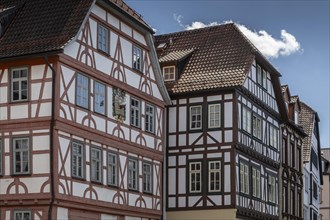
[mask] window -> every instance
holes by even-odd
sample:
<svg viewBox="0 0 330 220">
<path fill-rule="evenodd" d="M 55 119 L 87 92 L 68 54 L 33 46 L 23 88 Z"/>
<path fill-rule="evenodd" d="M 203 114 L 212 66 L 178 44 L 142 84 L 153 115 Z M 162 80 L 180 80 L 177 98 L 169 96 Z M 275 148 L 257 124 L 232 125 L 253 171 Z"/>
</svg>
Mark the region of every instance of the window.
<svg viewBox="0 0 330 220">
<path fill-rule="evenodd" d="M 80 178 L 84 178 L 84 162 L 85 164 L 84 157 L 84 145 L 80 143 L 73 142 L 72 145 L 72 176 L 75 177 Z"/>
<path fill-rule="evenodd" d="M 298 192 L 297 197 L 297 207 L 298 205 L 297 209 L 298 213 L 297 212 L 298 216 L 298 217 L 302 217 L 302 205 L 301 204 L 302 200 L 302 196 L 301 192 Z"/>
<path fill-rule="evenodd" d="M 201 183 L 202 185 L 201 178 L 202 173 L 201 168 L 201 162 L 190 162 L 189 165 L 189 192 L 192 193 L 197 193 L 201 192 Z"/>
<path fill-rule="evenodd" d="M 257 169 L 253 167 L 252 170 L 252 192 L 254 197 L 260 198 L 260 181 L 261 183 L 260 174 L 260 170 Z"/>
<path fill-rule="evenodd" d="M 154 107 L 148 104 L 146 104 L 145 122 L 145 130 L 149 132 L 154 132 L 154 123 L 155 125 L 154 121 L 155 115 L 154 117 L 155 112 L 154 111 Z"/>
<path fill-rule="evenodd" d="M 137 160 L 132 159 L 128 159 L 128 188 L 134 190 L 138 190 L 138 172 L 138 165 Z"/>
<path fill-rule="evenodd" d="M 30 171 L 29 162 L 30 162 L 29 138 L 14 138 L 13 141 L 13 167 L 14 165 L 13 173 L 16 174 L 28 174 Z"/>
<path fill-rule="evenodd" d="M 191 106 L 190 109 L 190 129 L 193 130 L 201 129 L 202 127 L 202 106 Z"/>
<path fill-rule="evenodd" d="M 133 46 L 133 68 L 137 70 L 142 71 L 142 49 L 134 45 Z"/>
<path fill-rule="evenodd" d="M 77 74 L 76 81 L 76 103 L 77 105 L 82 107 L 87 108 L 89 107 L 89 80 L 86 76 L 79 74 Z"/>
<path fill-rule="evenodd" d="M 210 161 L 209 164 L 209 178 L 208 183 L 209 181 L 209 186 L 208 188 L 209 192 L 220 192 L 221 188 L 221 162 L 219 161 Z"/>
<path fill-rule="evenodd" d="M 168 67 L 163 67 L 163 71 L 164 81 L 170 81 L 175 80 L 175 66 L 170 66 Z"/>
<path fill-rule="evenodd" d="M 105 100 L 106 89 L 105 85 L 102 84 L 98 82 L 94 81 L 94 111 L 101 114 L 105 114 L 106 98 Z"/>
<path fill-rule="evenodd" d="M 295 207 L 295 198 L 296 200 L 295 195 L 295 193 L 294 186 L 290 186 L 292 187 L 290 190 L 290 204 L 291 214 L 294 215 L 295 215 L 295 210 L 296 212 Z"/>
<path fill-rule="evenodd" d="M 248 131 L 246 132 L 251 133 L 251 111 L 249 110 L 245 107 L 243 107 L 242 110 L 242 126 L 243 130 Z"/>
<path fill-rule="evenodd" d="M 136 127 L 140 127 L 140 101 L 134 98 L 131 98 L 131 125 L 135 126 Z"/>
<path fill-rule="evenodd" d="M 291 142 L 290 144 L 291 152 L 291 165 L 294 169 L 295 167 L 295 157 L 296 159 L 295 151 L 295 147 L 294 143 Z"/>
<path fill-rule="evenodd" d="M 2 174 L 2 153 L 3 155 L 2 150 L 2 143 L 0 139 L 0 177 Z"/>
<path fill-rule="evenodd" d="M 240 190 L 242 193 L 249 194 L 249 170 L 248 165 L 245 164 L 241 162 L 240 165 Z"/>
<path fill-rule="evenodd" d="M 253 136 L 254 136 L 261 140 L 262 136 L 262 120 L 258 117 L 254 115 L 253 116 Z"/>
<path fill-rule="evenodd" d="M 297 148 L 297 170 L 300 171 L 301 171 L 301 149 L 299 148 Z"/>
<path fill-rule="evenodd" d="M 299 113 L 300 112 L 296 111 L 294 113 L 294 120 L 295 124 L 298 124 L 299 122 Z"/>
<path fill-rule="evenodd" d="M 221 116 L 220 111 L 220 104 L 210 104 L 208 107 L 208 127 L 211 128 L 219 128 L 220 126 L 220 120 Z"/>
<path fill-rule="evenodd" d="M 97 36 L 98 44 L 98 49 L 108 54 L 109 54 L 109 30 L 103 26 L 99 24 L 98 25 L 98 38 Z"/>
<path fill-rule="evenodd" d="M 16 68 L 11 70 L 11 101 L 15 102 L 16 101 L 24 101 L 28 100 L 28 68 Z"/>
<path fill-rule="evenodd" d="M 143 163 L 143 192 L 152 193 L 152 165 L 147 163 Z"/>
<path fill-rule="evenodd" d="M 32 219 L 31 215 L 31 211 L 14 211 L 13 214 L 14 217 L 12 218 L 15 220 L 30 220 Z"/>
<path fill-rule="evenodd" d="M 275 177 L 270 175 L 268 175 L 268 201 L 271 202 L 275 203 L 276 201 L 276 194 L 275 181 Z"/>
<path fill-rule="evenodd" d="M 257 83 L 264 88 L 267 89 L 267 74 L 266 70 L 262 69 L 261 66 L 257 65 Z"/>
<path fill-rule="evenodd" d="M 270 135 L 269 140 L 270 144 L 269 142 L 270 146 L 271 146 L 277 149 L 278 147 L 278 129 L 271 125 L 270 126 Z"/>
<path fill-rule="evenodd" d="M 311 159 L 312 163 L 316 168 L 317 170 L 318 168 L 318 157 L 314 149 L 312 147 L 311 155 Z"/>
<path fill-rule="evenodd" d="M 309 187 L 309 183 L 308 178 L 309 180 L 308 176 L 309 175 L 305 173 L 304 176 L 304 183 L 305 191 L 308 192 Z"/>
<path fill-rule="evenodd" d="M 283 207 L 283 211 L 284 213 L 288 213 L 288 188 L 285 186 L 283 186 L 283 197 L 282 201 Z"/>
<path fill-rule="evenodd" d="M 283 138 L 282 149 L 282 162 L 286 164 L 288 163 L 288 159 L 287 146 L 287 140 Z"/>
<path fill-rule="evenodd" d="M 317 200 L 318 198 L 318 188 L 317 184 L 313 179 L 313 198 Z"/>
<path fill-rule="evenodd" d="M 100 149 L 92 148 L 91 149 L 90 153 L 91 155 L 91 181 L 100 182 L 102 182 L 102 152 Z"/>
<path fill-rule="evenodd" d="M 108 184 L 113 186 L 117 186 L 118 184 L 118 160 L 117 155 L 109 152 L 108 155 Z"/>
</svg>

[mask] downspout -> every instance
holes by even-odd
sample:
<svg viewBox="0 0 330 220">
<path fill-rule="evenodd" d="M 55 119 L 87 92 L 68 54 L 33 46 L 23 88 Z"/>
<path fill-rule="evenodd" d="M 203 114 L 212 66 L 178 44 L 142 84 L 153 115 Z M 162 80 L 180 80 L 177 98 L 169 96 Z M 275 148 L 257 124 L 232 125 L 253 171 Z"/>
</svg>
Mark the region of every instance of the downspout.
<svg viewBox="0 0 330 220">
<path fill-rule="evenodd" d="M 54 176 L 54 163 L 53 165 L 54 157 L 54 136 L 55 128 L 54 130 L 55 120 L 55 84 L 56 80 L 55 78 L 56 72 L 52 66 L 50 64 L 48 60 L 48 55 L 46 54 L 44 58 L 47 65 L 51 70 L 52 72 L 52 98 L 51 113 L 50 132 L 50 181 L 51 195 L 51 199 L 48 212 L 48 220 L 52 220 L 53 203 L 54 205 L 55 195 Z"/>
</svg>

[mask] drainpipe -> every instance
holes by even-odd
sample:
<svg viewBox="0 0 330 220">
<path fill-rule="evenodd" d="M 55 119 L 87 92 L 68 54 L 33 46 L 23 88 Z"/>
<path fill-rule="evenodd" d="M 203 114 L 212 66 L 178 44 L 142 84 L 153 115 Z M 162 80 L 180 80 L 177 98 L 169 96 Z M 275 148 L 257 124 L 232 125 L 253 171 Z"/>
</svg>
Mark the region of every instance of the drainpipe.
<svg viewBox="0 0 330 220">
<path fill-rule="evenodd" d="M 52 218 L 53 207 L 54 203 L 55 195 L 54 176 L 54 163 L 53 165 L 54 157 L 54 136 L 55 128 L 54 130 L 55 120 L 55 80 L 56 72 L 52 66 L 50 64 L 48 60 L 48 55 L 46 54 L 44 58 L 47 65 L 50 68 L 52 72 L 52 98 L 51 113 L 50 132 L 50 180 L 51 196 L 51 200 L 48 211 L 48 220 L 51 220 Z"/>
</svg>

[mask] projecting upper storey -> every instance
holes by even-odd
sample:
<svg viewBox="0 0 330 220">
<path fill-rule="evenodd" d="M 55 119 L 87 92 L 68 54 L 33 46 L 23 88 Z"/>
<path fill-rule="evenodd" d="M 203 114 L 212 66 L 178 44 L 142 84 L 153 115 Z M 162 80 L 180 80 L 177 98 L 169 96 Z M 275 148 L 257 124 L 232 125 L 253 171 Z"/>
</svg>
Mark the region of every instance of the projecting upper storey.
<svg viewBox="0 0 330 220">
<path fill-rule="evenodd" d="M 276 112 L 279 112 L 278 103 L 284 104 L 279 81 L 280 74 L 267 60 L 233 23 L 181 32 L 155 36 L 155 45 L 163 72 L 166 87 L 171 94 L 180 94 L 207 91 L 211 91 L 228 88 L 243 87 L 250 91 L 257 98 L 262 100 L 265 104 Z M 285 108 L 283 105 L 282 114 L 285 115 Z"/>
</svg>

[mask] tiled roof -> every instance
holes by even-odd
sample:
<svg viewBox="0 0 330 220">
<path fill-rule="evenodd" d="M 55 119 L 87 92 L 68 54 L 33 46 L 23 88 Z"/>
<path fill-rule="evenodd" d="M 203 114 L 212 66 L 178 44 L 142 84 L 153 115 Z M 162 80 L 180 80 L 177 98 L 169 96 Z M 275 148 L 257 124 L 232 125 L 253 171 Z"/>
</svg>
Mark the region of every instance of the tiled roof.
<svg viewBox="0 0 330 220">
<path fill-rule="evenodd" d="M 6 0 L 2 5 L 3 8 L 24 4 L 19 10 L 6 31 L 0 40 L 0 58 L 10 57 L 23 55 L 40 53 L 59 50 L 70 40 L 76 35 L 93 1 L 93 0 L 40 0 L 32 0 L 10 1 Z"/>
<path fill-rule="evenodd" d="M 0 35 L 0 59 L 4 58 L 48 52 L 53 51 L 57 51 L 63 48 L 69 41 L 75 37 L 78 32 L 94 1 L 95 0 L 1 0 L 0 7 L 0 18 L 2 13 L 5 13 L 4 9 L 17 6 L 21 6 L 2 37 Z M 121 0 L 109 0 L 109 3 L 115 4 L 120 9 L 138 22 L 151 29 L 134 10 Z"/>
<path fill-rule="evenodd" d="M 183 59 L 193 52 L 195 50 L 193 49 L 185 49 L 187 50 L 183 50 L 173 51 L 168 54 L 164 56 L 159 59 L 159 62 L 165 62 L 178 61 Z"/>
<path fill-rule="evenodd" d="M 315 125 L 315 116 L 316 112 L 310 107 L 304 103 L 302 101 L 301 103 L 301 111 L 299 117 L 299 124 L 302 125 L 304 131 L 307 135 L 308 136 L 303 139 L 303 160 L 304 162 L 308 162 L 310 161 L 311 143 L 313 134 L 313 130 Z"/>
<path fill-rule="evenodd" d="M 195 48 L 192 54 L 189 58 L 178 80 L 167 86 L 170 92 L 177 93 L 182 93 L 228 87 L 239 86 L 243 84 L 247 74 L 253 62 L 254 56 L 257 51 L 255 48 L 239 30 L 233 23 L 216 26 L 156 36 L 155 41 L 156 47 L 164 42 L 168 44 L 159 55 L 159 59 L 162 60 L 170 54 L 176 51 L 181 51 Z"/>
<path fill-rule="evenodd" d="M 149 29 L 152 30 L 152 28 L 143 20 L 141 15 L 139 14 L 129 6 L 122 0 L 108 0 L 118 6 L 119 8 L 130 16 L 143 25 Z"/>
</svg>

